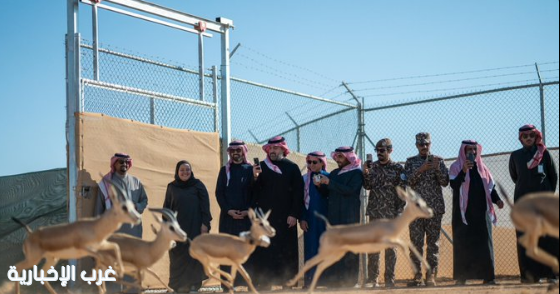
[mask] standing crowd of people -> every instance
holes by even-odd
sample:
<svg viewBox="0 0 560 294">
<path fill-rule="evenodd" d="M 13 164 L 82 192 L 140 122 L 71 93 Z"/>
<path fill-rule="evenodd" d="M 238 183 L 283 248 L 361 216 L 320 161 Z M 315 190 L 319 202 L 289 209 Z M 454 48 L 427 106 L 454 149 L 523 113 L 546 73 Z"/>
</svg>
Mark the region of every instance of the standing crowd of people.
<svg viewBox="0 0 560 294">
<path fill-rule="evenodd" d="M 291 152 L 284 137 L 271 138 L 263 148 L 267 157 L 262 161 L 249 162 L 247 144 L 237 140 L 230 143 L 228 148 L 229 160 L 218 174 L 215 196 L 220 208 L 219 233 L 237 235 L 250 229 L 249 208 L 260 208 L 264 211 L 271 211 L 269 221 L 277 232 L 268 248 L 258 248 L 247 262 L 247 269 L 257 289 L 269 290 L 274 286 L 281 286 L 298 272 L 298 223 L 304 234 L 304 257 L 307 261 L 317 254 L 321 235 L 326 229 L 325 223 L 316 217 L 316 213 L 324 215 L 333 226 L 360 223 L 361 189 L 370 190 L 366 211 L 370 221 L 395 218 L 404 210 L 404 202 L 397 196 L 396 187 L 411 187 L 434 211 L 434 218 L 415 220 L 409 228 L 411 242 L 422 255 L 426 244 L 426 259 L 431 268 L 424 276 L 419 272 L 407 286 L 436 286 L 442 221 L 445 210 L 443 188 L 450 185 L 453 191 L 452 207 L 453 248 L 453 276 L 459 286 L 470 280 L 483 280 L 483 284 L 496 285 L 492 229 L 497 220 L 495 208 L 502 209 L 504 204 L 497 192 L 492 174 L 482 160 L 482 146 L 474 140 L 462 141 L 457 159 L 448 170 L 442 157 L 431 154 L 432 139 L 430 133 L 422 132 L 415 136 L 418 153 L 407 159 L 404 166 L 392 160 L 393 144 L 390 138 L 379 139 L 375 147 L 377 161 L 369 158 L 362 163 L 351 147 L 339 147 L 330 154 L 338 167 L 327 173 L 327 154 L 317 150 L 306 155 L 307 170 L 303 177 L 298 165 L 287 158 Z M 519 139 L 523 147 L 511 154 L 509 165 L 510 174 L 515 186 L 515 202 L 530 192 L 555 191 L 558 179 L 555 165 L 542 140 L 542 135 L 532 124 L 519 128 Z M 211 214 L 209 194 L 204 184 L 194 176 L 193 166 L 183 159 L 176 164 L 174 180 L 168 184 L 163 207 L 176 211 L 179 224 L 191 239 L 210 231 Z M 109 182 L 121 186 L 141 214 L 148 204 L 148 198 L 140 181 L 127 173 L 132 166 L 132 159 L 127 154 L 117 153 L 111 160 L 111 170 L 99 184 L 100 188 L 96 212 L 101 213 L 112 206 L 107 187 Z M 196 292 L 205 278 L 200 263 L 189 256 L 189 243 L 180 243 L 169 252 L 170 262 L 169 286 L 179 292 Z M 349 253 L 322 275 L 319 285 L 334 288 L 354 286 L 358 282 L 359 260 L 357 255 Z M 522 283 L 534 283 L 543 278 L 554 279 L 558 273 L 526 256 L 523 248 L 518 246 L 519 269 Z M 395 287 L 396 248 L 385 249 L 384 287 Z M 380 253 L 368 256 L 366 287 L 380 287 Z M 559 258 L 558 239 L 542 238 L 539 246 Z M 121 231 L 142 238 L 142 228 L 122 227 Z M 305 275 L 304 287 L 310 286 L 313 270 Z M 416 268 L 421 269 L 421 261 L 410 254 Z"/>
</svg>

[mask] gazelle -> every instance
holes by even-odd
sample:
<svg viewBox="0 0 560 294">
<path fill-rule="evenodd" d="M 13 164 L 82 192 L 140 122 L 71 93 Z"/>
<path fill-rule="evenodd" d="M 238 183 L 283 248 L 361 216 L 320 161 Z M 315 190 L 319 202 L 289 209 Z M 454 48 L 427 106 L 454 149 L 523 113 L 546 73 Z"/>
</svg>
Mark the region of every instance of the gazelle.
<svg viewBox="0 0 560 294">
<path fill-rule="evenodd" d="M 242 265 L 246 262 L 257 246 L 267 247 L 271 244 L 269 238 L 276 236 L 276 231 L 269 223 L 267 219 L 270 216 L 271 210 L 265 216 L 262 211 L 256 212 L 251 208 L 248 214 L 252 224 L 250 231 L 240 236 L 241 237 L 223 234 L 204 234 L 199 236 L 192 241 L 189 252 L 192 257 L 200 261 L 208 278 L 213 278 L 219 281 L 228 288 L 230 294 L 234 292 L 233 285 L 238 271 L 246 281 L 249 287 L 254 293 L 258 293 L 253 285 L 250 277 Z M 231 266 L 231 274 L 226 273 L 219 268 L 220 265 Z M 224 276 L 227 280 L 222 279 L 220 275 Z"/>
<path fill-rule="evenodd" d="M 538 242 L 540 237 L 549 236 L 559 239 L 559 196 L 551 192 L 542 192 L 532 193 L 524 196 L 513 205 L 503 187 L 499 185 L 502 195 L 504 195 L 511 210 L 510 215 L 515 228 L 524 234 L 518 240 L 519 244 L 526 249 L 526 255 L 535 260 L 552 268 L 555 274 L 559 274 L 559 266 L 558 259 L 538 247 Z"/>
<path fill-rule="evenodd" d="M 23 251 L 26 258 L 15 266 L 18 273 L 32 267 L 37 264 L 44 258 L 47 259 L 42 269 L 45 271 L 56 264 L 61 259 L 78 259 L 87 256 L 92 256 L 98 260 L 103 260 L 102 256 L 96 252 L 100 250 L 110 250 L 114 252 L 120 273 L 124 272 L 119 246 L 115 243 L 107 241 L 110 235 L 121 227 L 122 223 L 137 224 L 141 223 L 141 216 L 135 209 L 133 202 L 124 198 L 124 193 L 120 188 L 115 190 L 115 185 L 110 185 L 113 193 L 109 193 L 114 206 L 99 217 L 81 219 L 73 223 L 63 224 L 40 228 L 35 231 L 21 221 L 15 218 L 11 218 L 24 227 L 29 234 L 23 244 Z M 50 294 L 57 294 L 46 280 L 44 284 Z M 20 293 L 19 284 L 16 281 L 16 293 Z"/>
<path fill-rule="evenodd" d="M 150 211 L 161 213 L 163 218 L 154 216 L 160 225 L 160 229 L 156 234 L 156 238 L 152 241 L 148 241 L 132 236 L 124 234 L 113 234 L 108 240 L 119 245 L 123 262 L 125 266 L 125 273 L 130 274 L 135 273 L 139 285 L 133 285 L 140 288 L 144 277 L 144 271 L 151 274 L 166 287 L 169 292 L 173 292 L 173 289 L 169 288 L 154 271 L 148 268 L 161 259 L 166 252 L 171 249 L 175 241 L 184 242 L 187 240 L 187 235 L 180 227 L 176 218 L 176 213 L 166 208 L 162 209 L 149 209 Z M 113 260 L 112 252 L 107 252 L 101 251 L 100 254 L 110 254 Z"/>
<path fill-rule="evenodd" d="M 401 235 L 404 230 L 409 227 L 409 224 L 418 218 L 429 218 L 433 217 L 433 213 L 432 209 L 428 207 L 423 199 L 416 195 L 415 191 L 409 190 L 405 191 L 397 186 L 397 192 L 399 196 L 406 204 L 404 211 L 397 218 L 388 220 L 380 220 L 364 224 L 331 226 L 325 217 L 317 214 L 318 217 L 324 220 L 327 224 L 327 230 L 321 237 L 320 242 L 319 253 L 314 257 L 305 263 L 303 268 L 292 280 L 288 282 L 288 286 L 294 286 L 303 276 L 307 271 L 317 266 L 312 283 L 309 289 L 309 294 L 313 292 L 322 273 L 329 267 L 344 257 L 346 253 L 351 252 L 356 254 L 365 253 L 370 254 L 379 252 L 387 248 L 394 247 L 399 247 L 405 251 L 408 247 L 424 265 L 428 269 L 430 268 L 426 261 L 410 243 L 401 239 Z M 405 255 L 409 258 L 410 263 L 415 271 L 420 270 L 415 268 L 409 255 Z"/>
</svg>

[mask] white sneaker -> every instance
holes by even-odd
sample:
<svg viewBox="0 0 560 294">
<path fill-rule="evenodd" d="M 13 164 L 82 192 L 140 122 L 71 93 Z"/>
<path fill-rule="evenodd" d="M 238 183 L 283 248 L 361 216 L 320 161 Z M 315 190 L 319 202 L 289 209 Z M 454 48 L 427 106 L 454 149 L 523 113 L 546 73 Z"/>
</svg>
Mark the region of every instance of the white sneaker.
<svg viewBox="0 0 560 294">
<path fill-rule="evenodd" d="M 376 283 L 372 282 L 369 282 L 365 284 L 364 287 L 367 288 L 378 288 L 380 287 L 379 283 L 375 282 Z"/>
</svg>

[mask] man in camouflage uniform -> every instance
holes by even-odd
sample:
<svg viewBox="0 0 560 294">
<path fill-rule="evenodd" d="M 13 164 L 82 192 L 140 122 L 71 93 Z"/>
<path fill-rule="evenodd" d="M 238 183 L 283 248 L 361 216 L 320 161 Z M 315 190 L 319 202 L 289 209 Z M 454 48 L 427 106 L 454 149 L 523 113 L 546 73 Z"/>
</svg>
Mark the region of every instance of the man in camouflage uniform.
<svg viewBox="0 0 560 294">
<path fill-rule="evenodd" d="M 402 165 L 391 160 L 391 154 L 393 150 L 391 140 L 387 138 L 377 141 L 376 150 L 378 161 L 373 162 L 367 161 L 363 169 L 364 177 L 364 188 L 370 191 L 367 209 L 367 213 L 371 221 L 382 219 L 392 219 L 398 216 L 405 204 L 397 195 L 396 190 L 397 185 L 404 189 L 404 169 Z M 385 250 L 385 287 L 388 288 L 394 287 L 395 279 L 395 268 L 397 257 L 396 252 L 396 248 L 389 248 Z M 377 253 L 368 255 L 368 273 L 369 279 L 365 287 L 378 287 L 380 253 Z"/>
<path fill-rule="evenodd" d="M 429 133 L 418 133 L 416 136 L 416 144 L 419 154 L 413 157 L 408 158 L 405 164 L 405 172 L 409 187 L 416 191 L 434 211 L 434 217 L 430 219 L 419 219 L 413 222 L 410 226 L 410 237 L 411 241 L 418 251 L 423 255 L 423 248 L 425 237 L 427 238 L 427 254 L 426 259 L 431 268 L 426 274 L 426 286 L 436 286 L 435 280 L 438 268 L 439 245 L 442 217 L 445 212 L 445 206 L 443 197 L 442 188 L 448 185 L 449 181 L 448 170 L 444 163 L 443 158 L 437 156 L 431 155 L 430 151 L 431 143 L 431 137 Z M 421 271 L 420 270 L 416 275 L 413 283 L 408 286 L 421 286 L 423 283 Z M 421 269 L 421 262 L 411 253 L 410 255 L 417 269 Z"/>
</svg>

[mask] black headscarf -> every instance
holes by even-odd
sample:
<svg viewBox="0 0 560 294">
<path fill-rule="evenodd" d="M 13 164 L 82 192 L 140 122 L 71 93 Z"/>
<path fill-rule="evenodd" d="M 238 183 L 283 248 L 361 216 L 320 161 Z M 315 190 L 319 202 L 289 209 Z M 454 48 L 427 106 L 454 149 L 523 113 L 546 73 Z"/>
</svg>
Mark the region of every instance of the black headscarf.
<svg viewBox="0 0 560 294">
<path fill-rule="evenodd" d="M 192 170 L 192 166 L 189 162 L 185 160 L 182 160 L 177 163 L 175 171 L 175 179 L 172 183 L 172 186 L 173 185 L 180 188 L 187 188 L 191 187 L 195 185 L 199 182 L 199 180 L 195 178 L 194 173 Z M 191 177 L 186 181 L 181 180 L 178 174 L 179 169 L 181 165 L 186 164 L 188 164 L 191 168 Z"/>
</svg>

